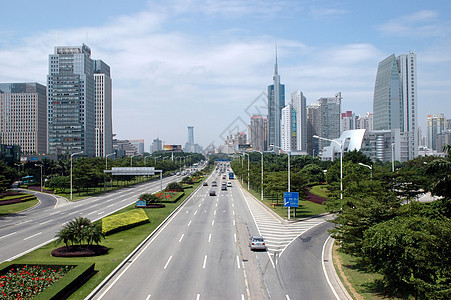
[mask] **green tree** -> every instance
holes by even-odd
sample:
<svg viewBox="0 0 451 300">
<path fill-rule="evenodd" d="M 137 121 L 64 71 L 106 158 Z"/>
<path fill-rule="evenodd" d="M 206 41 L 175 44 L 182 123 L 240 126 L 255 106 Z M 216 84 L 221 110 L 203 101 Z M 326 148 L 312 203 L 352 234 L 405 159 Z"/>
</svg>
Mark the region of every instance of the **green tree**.
<svg viewBox="0 0 451 300">
<path fill-rule="evenodd" d="M 59 190 L 64 193 L 66 189 L 70 188 L 70 177 L 68 176 L 57 176 L 55 177 L 54 177 L 48 181 L 47 186 L 52 189 Z"/>
<path fill-rule="evenodd" d="M 10 188 L 15 179 L 17 179 L 17 171 L 14 169 L 8 166 L 2 161 L 0 161 L 0 193 L 5 191 L 9 188 Z"/>
<path fill-rule="evenodd" d="M 364 257 L 372 268 L 383 275 L 383 282 L 386 290 L 404 295 L 410 291 L 416 291 L 421 298 L 432 299 L 451 299 L 451 257 L 450 253 L 451 245 L 451 223 L 449 219 L 432 219 L 421 216 L 401 216 L 375 225 L 367 230 L 364 235 L 364 242 L 362 246 Z"/>
<path fill-rule="evenodd" d="M 178 192 L 182 192 L 184 191 L 183 187 L 180 183 L 176 182 L 172 182 L 167 185 L 166 190 L 176 191 Z"/>
<path fill-rule="evenodd" d="M 429 174 L 433 176 L 434 180 L 432 184 L 430 189 L 433 194 L 438 196 L 442 196 L 447 199 L 451 199 L 451 145 L 445 145 L 443 149 L 447 155 L 446 159 L 437 159 L 428 164 L 427 171 Z"/>
<path fill-rule="evenodd" d="M 340 199 L 338 192 L 328 199 L 326 203 L 328 209 L 331 213 L 335 213 L 337 216 L 332 222 L 339 225 L 331 231 L 333 237 L 337 239 L 341 242 L 342 250 L 346 253 L 358 256 L 361 256 L 361 249 L 364 237 L 364 231 L 377 224 L 391 219 L 399 214 L 399 210 L 402 200 L 398 199 L 391 190 L 382 185 L 381 182 L 370 180 L 361 180 L 359 181 L 351 181 L 347 183 L 346 188 L 343 194 L 343 199 Z"/>
<path fill-rule="evenodd" d="M 314 164 L 309 164 L 302 168 L 300 172 L 305 180 L 308 184 L 316 183 L 320 183 L 325 181 L 325 177 L 323 169 L 318 165 Z"/>
</svg>

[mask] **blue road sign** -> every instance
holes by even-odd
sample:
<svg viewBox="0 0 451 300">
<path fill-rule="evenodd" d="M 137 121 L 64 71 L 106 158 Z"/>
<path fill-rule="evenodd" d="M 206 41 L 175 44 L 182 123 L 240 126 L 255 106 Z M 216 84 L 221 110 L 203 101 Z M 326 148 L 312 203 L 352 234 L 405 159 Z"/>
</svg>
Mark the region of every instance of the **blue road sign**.
<svg viewBox="0 0 451 300">
<path fill-rule="evenodd" d="M 146 201 L 142 200 L 138 200 L 140 201 L 137 201 L 137 205 L 135 206 L 140 207 L 146 207 Z"/>
<path fill-rule="evenodd" d="M 284 207 L 299 207 L 299 193 L 297 192 L 284 192 Z"/>
</svg>

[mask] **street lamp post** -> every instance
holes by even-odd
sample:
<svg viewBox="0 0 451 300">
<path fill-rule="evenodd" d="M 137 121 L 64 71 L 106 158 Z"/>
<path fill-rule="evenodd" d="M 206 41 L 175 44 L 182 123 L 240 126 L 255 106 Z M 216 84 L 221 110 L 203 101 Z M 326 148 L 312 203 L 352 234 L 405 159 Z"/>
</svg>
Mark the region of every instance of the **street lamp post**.
<svg viewBox="0 0 451 300">
<path fill-rule="evenodd" d="M 392 146 L 392 172 L 394 172 L 394 148 L 395 144 L 393 141 Z"/>
<path fill-rule="evenodd" d="M 372 166 L 364 164 L 359 162 L 358 164 L 362 166 L 366 167 L 370 169 L 370 178 L 372 178 Z"/>
<path fill-rule="evenodd" d="M 132 161 L 133 157 L 136 157 L 140 155 L 132 155 L 131 158 L 130 163 L 130 167 L 132 167 Z"/>
<path fill-rule="evenodd" d="M 83 154 L 83 152 L 79 152 L 71 154 L 70 161 L 70 199 L 72 202 L 73 196 L 72 192 L 73 184 L 73 178 L 72 180 L 73 175 L 72 164 L 73 156 Z"/>
<path fill-rule="evenodd" d="M 261 151 L 255 150 L 252 152 L 257 152 L 261 154 L 261 201 L 263 201 L 263 152 Z"/>
<path fill-rule="evenodd" d="M 106 165 L 105 170 L 109 169 L 108 168 L 108 157 L 116 154 L 114 153 L 110 153 L 109 155 L 108 153 L 105 157 L 106 161 Z"/>
<path fill-rule="evenodd" d="M 290 167 L 290 151 L 287 152 L 288 158 L 288 192 L 291 192 L 291 184 Z M 290 207 L 288 207 L 288 221 L 290 218 Z M 283 151 L 284 150 L 280 147 L 274 145 L 270 145 L 271 148 L 271 146 L 277 148 L 278 148 Z"/>
<path fill-rule="evenodd" d="M 340 199 L 343 199 L 343 147 L 342 143 L 338 142 L 338 141 L 322 137 L 315 135 L 312 137 L 315 138 L 328 141 L 337 143 L 339 145 L 340 149 L 340 191 L 341 191 L 340 195 Z M 332 154 L 333 156 L 333 152 L 332 150 Z"/>
<path fill-rule="evenodd" d="M 249 175 L 249 158 L 250 160 L 249 155 L 248 153 L 245 153 L 243 154 L 248 156 L 247 167 L 247 172 L 248 170 L 247 177 L 247 188 L 249 191 L 249 183 L 250 177 L 249 179 L 250 175 L 249 177 L 250 173 Z M 243 155 L 243 159 L 244 161 L 244 157 Z"/>
<path fill-rule="evenodd" d="M 40 171 L 40 191 L 42 194 L 43 190 L 42 180 L 43 174 L 43 166 L 41 163 L 40 165 L 36 165 L 39 166 L 41 170 Z"/>
<path fill-rule="evenodd" d="M 107 154 L 105 157 L 106 161 L 105 162 L 105 170 L 109 169 L 108 168 L 108 156 L 114 155 L 117 153 L 110 153 L 111 154 Z M 104 174 L 104 190 L 106 193 L 107 187 L 106 181 L 105 177 L 106 179 L 106 174 Z M 112 182 L 112 176 L 111 178 L 111 184 Z"/>
</svg>

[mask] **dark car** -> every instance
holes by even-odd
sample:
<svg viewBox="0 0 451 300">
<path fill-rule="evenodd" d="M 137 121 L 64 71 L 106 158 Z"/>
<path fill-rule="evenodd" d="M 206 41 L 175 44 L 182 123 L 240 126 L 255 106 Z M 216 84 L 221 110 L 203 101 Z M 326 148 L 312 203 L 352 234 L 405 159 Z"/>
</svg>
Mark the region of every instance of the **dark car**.
<svg viewBox="0 0 451 300">
<path fill-rule="evenodd" d="M 213 190 L 211 190 L 209 194 L 211 196 L 216 196 L 216 192 Z"/>
<path fill-rule="evenodd" d="M 215 181 L 212 182 L 212 187 L 216 187 L 217 186 L 217 182 Z"/>
<path fill-rule="evenodd" d="M 205 180 L 203 183 L 203 186 L 208 186 L 208 184 Z"/>
</svg>

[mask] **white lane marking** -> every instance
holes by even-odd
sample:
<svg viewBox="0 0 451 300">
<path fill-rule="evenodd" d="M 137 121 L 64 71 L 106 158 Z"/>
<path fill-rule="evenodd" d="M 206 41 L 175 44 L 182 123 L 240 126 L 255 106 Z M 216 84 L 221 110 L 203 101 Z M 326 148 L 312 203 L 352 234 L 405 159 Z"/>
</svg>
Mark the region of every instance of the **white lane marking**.
<svg viewBox="0 0 451 300">
<path fill-rule="evenodd" d="M 0 238 L 1 239 L 12 235 L 18 233 L 16 232 L 12 232 L 12 233 L 5 235 L 1 237 Z"/>
<path fill-rule="evenodd" d="M 235 215 L 235 211 L 233 209 L 233 215 Z"/>
<path fill-rule="evenodd" d="M 106 208 L 111 207 L 115 205 L 115 203 L 111 204 L 107 206 L 106 207 Z"/>
<path fill-rule="evenodd" d="M 196 300 L 199 300 L 200 298 L 200 294 L 197 294 Z"/>
<path fill-rule="evenodd" d="M 240 269 L 240 265 L 239 256 L 237 255 L 236 257 L 237 261 L 237 265 L 238 269 Z"/>
<path fill-rule="evenodd" d="M 289 300 L 290 300 L 290 298 L 287 294 L 286 296 L 286 299 Z"/>
<path fill-rule="evenodd" d="M 24 240 L 26 240 L 34 237 L 41 234 L 43 232 L 38 232 L 40 233 L 37 233 L 33 235 L 23 239 Z"/>
<path fill-rule="evenodd" d="M 182 234 L 179 240 L 179 244 L 181 242 L 184 236 L 184 234 Z"/>
<path fill-rule="evenodd" d="M 233 226 L 235 226 L 235 220 L 233 220 Z"/>
<path fill-rule="evenodd" d="M 234 207 L 234 203 L 232 203 L 232 207 Z"/>
<path fill-rule="evenodd" d="M 104 213 L 104 211 L 100 212 L 97 214 L 100 215 Z"/>
<path fill-rule="evenodd" d="M 198 207 L 201 207 L 201 203 L 200 203 Z"/>
<path fill-rule="evenodd" d="M 209 235 L 208 242 L 212 241 L 211 240 L 211 232 Z"/>
<path fill-rule="evenodd" d="M 216 209 L 214 212 L 214 215 L 216 215 Z"/>
<path fill-rule="evenodd" d="M 237 237 L 235 232 L 234 235 L 234 241 L 237 242 Z"/>
<path fill-rule="evenodd" d="M 172 258 L 172 256 L 170 256 L 164 267 L 164 269 L 166 269 L 168 265 Z"/>
<path fill-rule="evenodd" d="M 187 214 L 190 212 L 187 210 L 186 213 Z"/>
<path fill-rule="evenodd" d="M 340 298 L 334 288 L 331 282 L 327 273 L 324 261 L 325 261 L 325 251 L 326 245 L 331 237 L 329 236 L 323 245 L 321 257 L 322 259 L 322 264 L 323 272 L 325 276 L 329 286 L 331 289 L 337 300 L 340 300 Z"/>
<path fill-rule="evenodd" d="M 206 267 L 207 256 L 206 254 L 204 260 L 203 265 L 203 269 L 207 268 Z"/>
<path fill-rule="evenodd" d="M 186 226 L 190 226 L 190 225 L 192 221 L 189 221 L 188 225 Z"/>
<path fill-rule="evenodd" d="M 53 219 L 52 219 L 39 223 L 39 225 L 42 225 L 49 222 L 53 221 Z"/>
<path fill-rule="evenodd" d="M 241 294 L 241 299 L 244 300 L 245 300 L 244 294 Z"/>
<path fill-rule="evenodd" d="M 96 213 L 98 211 L 94 211 L 89 213 L 86 215 L 90 215 Z"/>
<path fill-rule="evenodd" d="M 212 222 L 212 226 L 214 226 L 214 219 Z"/>
<path fill-rule="evenodd" d="M 149 300 L 151 296 L 149 293 L 148 296 L 147 295 L 146 300 Z"/>
<path fill-rule="evenodd" d="M 197 213 L 197 211 L 195 211 L 194 215 L 198 214 Z"/>
</svg>

